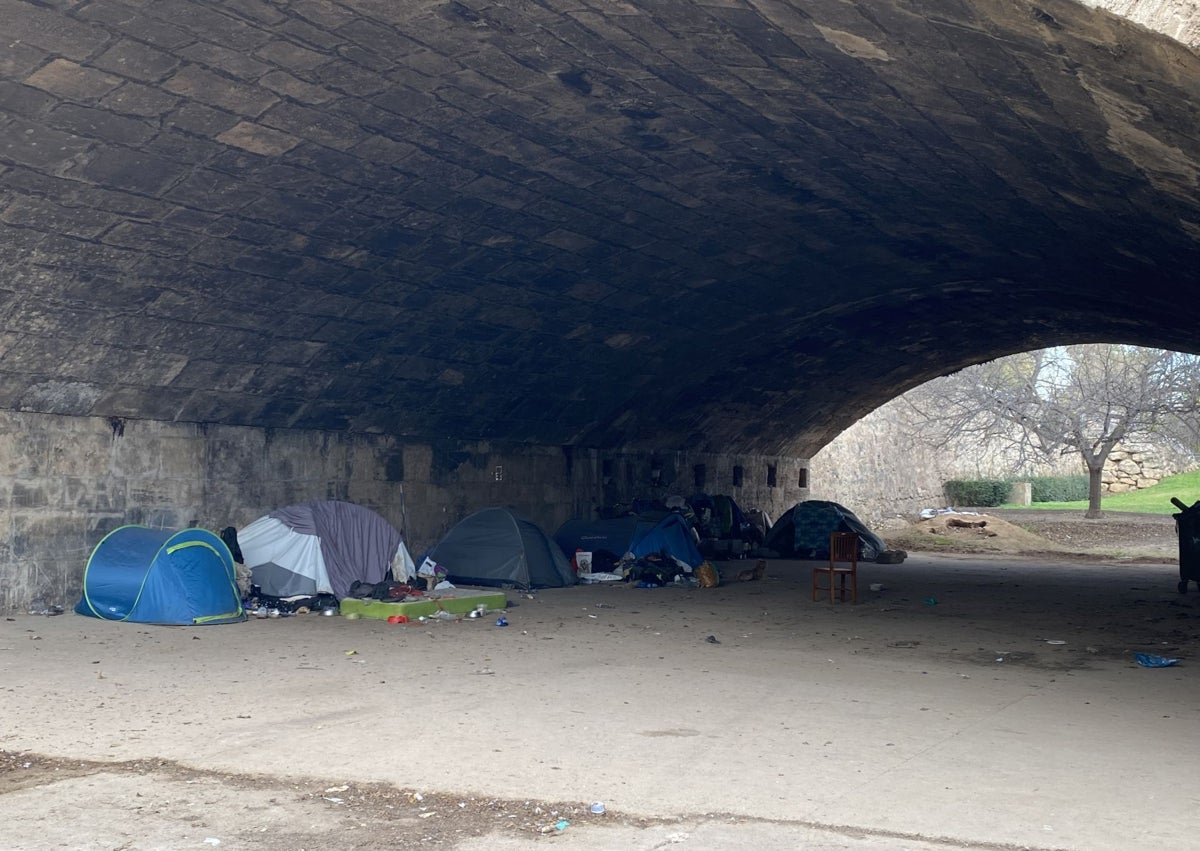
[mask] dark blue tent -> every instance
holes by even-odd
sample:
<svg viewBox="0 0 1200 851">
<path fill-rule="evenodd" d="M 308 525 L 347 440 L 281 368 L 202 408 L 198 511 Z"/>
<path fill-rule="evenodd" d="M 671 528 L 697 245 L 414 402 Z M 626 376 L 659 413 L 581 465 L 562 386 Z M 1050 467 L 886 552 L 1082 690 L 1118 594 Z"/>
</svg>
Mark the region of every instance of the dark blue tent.
<svg viewBox="0 0 1200 851">
<path fill-rule="evenodd" d="M 204 529 L 190 528 L 175 533 L 139 526 L 123 526 L 108 534 L 94 549 L 85 568 L 82 598 L 75 608 L 76 613 L 101 619 L 160 624 L 212 624 L 246 620 L 237 586 L 233 560 L 227 545 L 218 536 Z"/>
<path fill-rule="evenodd" d="M 767 535 L 765 546 L 785 558 L 812 559 L 828 559 L 830 536 L 832 532 L 852 532 L 858 534 L 860 543 L 860 559 L 874 561 L 886 548 L 885 542 L 874 533 L 849 509 L 833 501 L 808 500 L 796 504 L 784 514 Z"/>
<path fill-rule="evenodd" d="M 630 552 L 638 558 L 663 552 L 695 568 L 703 562 L 691 528 L 681 515 L 673 512 L 659 518 L 632 515 L 618 518 L 590 520 L 578 518 L 567 521 L 556 532 L 554 538 L 568 558 L 573 557 L 577 550 L 588 552 L 606 551 L 619 558 Z"/>
</svg>

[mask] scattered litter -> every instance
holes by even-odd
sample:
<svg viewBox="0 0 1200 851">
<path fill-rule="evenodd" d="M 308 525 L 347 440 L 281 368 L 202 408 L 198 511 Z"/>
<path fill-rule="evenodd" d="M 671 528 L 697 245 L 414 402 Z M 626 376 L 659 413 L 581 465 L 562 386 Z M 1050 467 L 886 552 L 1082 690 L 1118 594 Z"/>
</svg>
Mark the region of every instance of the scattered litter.
<svg viewBox="0 0 1200 851">
<path fill-rule="evenodd" d="M 509 625 L 507 618 L 502 616 L 496 620 L 495 625 L 498 627 L 505 627 Z"/>
<path fill-rule="evenodd" d="M 344 651 L 344 655 L 350 656 L 357 655 L 358 651 L 354 649 Z"/>
<path fill-rule="evenodd" d="M 721 642 L 717 639 L 715 635 L 708 635 L 705 640 L 707 643 L 714 644 L 720 644 Z"/>
<path fill-rule="evenodd" d="M 349 785 L 341 785 L 339 786 L 331 787 L 324 790 L 326 794 L 337 793 L 346 791 L 350 788 Z"/>
<path fill-rule="evenodd" d="M 591 813 L 597 815 L 605 814 L 606 808 L 604 802 L 593 802 L 589 808 Z"/>
<path fill-rule="evenodd" d="M 1135 658 L 1138 664 L 1144 667 L 1153 668 L 1170 667 L 1178 664 L 1181 659 L 1165 657 L 1154 654 L 1140 653 L 1136 653 Z"/>
<path fill-rule="evenodd" d="M 1053 645 L 1058 646 L 1065 645 L 1067 642 L 1064 640 L 1049 640 L 1045 640 L 1048 645 Z"/>
<path fill-rule="evenodd" d="M 924 603 L 928 606 L 934 606 L 938 604 L 938 600 L 932 596 L 925 599 Z"/>
<path fill-rule="evenodd" d="M 882 591 L 885 587 L 880 583 L 872 583 L 869 587 L 870 590 L 875 592 Z"/>
<path fill-rule="evenodd" d="M 325 800 L 335 804 L 340 804 L 344 803 L 343 799 L 339 797 L 329 796 L 323 796 Z"/>
<path fill-rule="evenodd" d="M 427 811 L 429 812 L 418 813 L 418 817 L 423 819 L 431 817 L 436 815 L 436 811 Z"/>
<path fill-rule="evenodd" d="M 960 511 L 951 507 L 946 507 L 937 509 L 931 508 L 922 509 L 919 513 L 920 519 L 931 519 L 941 515 L 952 514 L 957 514 L 967 516 L 979 516 L 979 512 L 965 511 Z"/>
<path fill-rule="evenodd" d="M 218 846 L 221 844 L 221 840 L 217 838 L 213 837 L 209 837 L 204 839 L 204 843 L 211 846 Z"/>
</svg>

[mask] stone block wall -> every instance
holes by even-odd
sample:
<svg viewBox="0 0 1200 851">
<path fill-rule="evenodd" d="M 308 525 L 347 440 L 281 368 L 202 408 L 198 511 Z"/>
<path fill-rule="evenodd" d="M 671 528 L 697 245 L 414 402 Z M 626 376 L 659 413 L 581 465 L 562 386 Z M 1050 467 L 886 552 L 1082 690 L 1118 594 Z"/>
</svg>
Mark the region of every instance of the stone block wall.
<svg viewBox="0 0 1200 851">
<path fill-rule="evenodd" d="M 804 459 L 739 457 L 709 454 L 604 452 L 566 447 L 504 446 L 482 442 L 407 443 L 388 436 L 322 431 L 280 430 L 7 412 L 0 412 L 0 611 L 21 611 L 36 597 L 69 608 L 78 602 L 86 560 L 95 546 L 111 530 L 130 523 L 162 528 L 243 526 L 277 507 L 315 499 L 344 499 L 375 509 L 403 532 L 414 559 L 431 547 L 453 524 L 478 508 L 495 505 L 513 507 L 551 533 L 572 516 L 593 516 L 604 504 L 675 493 L 686 496 L 695 492 L 699 465 L 707 493 L 729 493 L 745 508 L 761 508 L 775 517 L 808 493 L 800 484 L 808 466 Z"/>
<path fill-rule="evenodd" d="M 902 413 L 894 404 L 882 407 L 853 425 L 812 458 L 812 498 L 837 501 L 849 508 L 870 528 L 881 529 L 914 519 L 922 508 L 939 507 L 945 504 L 942 483 L 953 476 L 955 452 L 937 450 L 912 438 L 910 429 L 906 429 Z"/>
<path fill-rule="evenodd" d="M 1130 492 L 1156 485 L 1165 477 L 1180 472 L 1158 453 L 1149 447 L 1144 448 L 1115 449 L 1110 453 L 1102 473 L 1102 488 L 1104 492 L 1113 494 Z"/>
</svg>

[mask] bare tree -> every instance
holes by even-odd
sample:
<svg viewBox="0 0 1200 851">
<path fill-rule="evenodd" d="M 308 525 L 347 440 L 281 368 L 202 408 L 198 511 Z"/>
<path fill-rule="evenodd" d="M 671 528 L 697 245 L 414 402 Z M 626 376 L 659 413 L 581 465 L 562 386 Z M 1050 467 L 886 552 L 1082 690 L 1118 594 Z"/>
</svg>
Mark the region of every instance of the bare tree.
<svg viewBox="0 0 1200 851">
<path fill-rule="evenodd" d="M 1195 424 L 1200 407 L 1200 358 L 1194 355 L 1116 344 L 1089 344 L 1026 352 L 971 367 L 913 390 L 905 398 L 918 417 L 923 435 L 942 441 L 975 438 L 980 444 L 995 440 L 1009 445 L 1019 462 L 1033 462 L 1059 455 L 1078 454 L 1089 476 L 1089 506 L 1085 517 L 1101 517 L 1102 469 L 1112 449 L 1123 442 L 1149 440 L 1180 431 L 1181 424 Z"/>
</svg>

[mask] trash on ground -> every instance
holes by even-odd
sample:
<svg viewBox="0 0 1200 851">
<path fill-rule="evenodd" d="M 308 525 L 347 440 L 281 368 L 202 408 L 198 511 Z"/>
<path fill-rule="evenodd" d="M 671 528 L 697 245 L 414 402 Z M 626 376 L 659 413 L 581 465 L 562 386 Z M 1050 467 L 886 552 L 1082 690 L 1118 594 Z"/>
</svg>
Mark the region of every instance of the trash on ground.
<svg viewBox="0 0 1200 851">
<path fill-rule="evenodd" d="M 578 576 L 580 584 L 596 584 L 606 582 L 620 582 L 625 578 L 622 574 L 611 572 L 593 572 L 589 573 L 582 573 Z"/>
<path fill-rule="evenodd" d="M 920 519 L 931 519 L 938 516 L 948 514 L 957 514 L 969 516 L 978 516 L 979 512 L 963 511 L 949 507 L 937 509 L 931 508 L 922 509 L 919 513 Z"/>
<path fill-rule="evenodd" d="M 1153 668 L 1170 667 L 1178 664 L 1181 659 L 1160 656 L 1155 654 L 1141 653 L 1136 653 L 1135 658 L 1138 664 L 1144 667 Z"/>
</svg>

